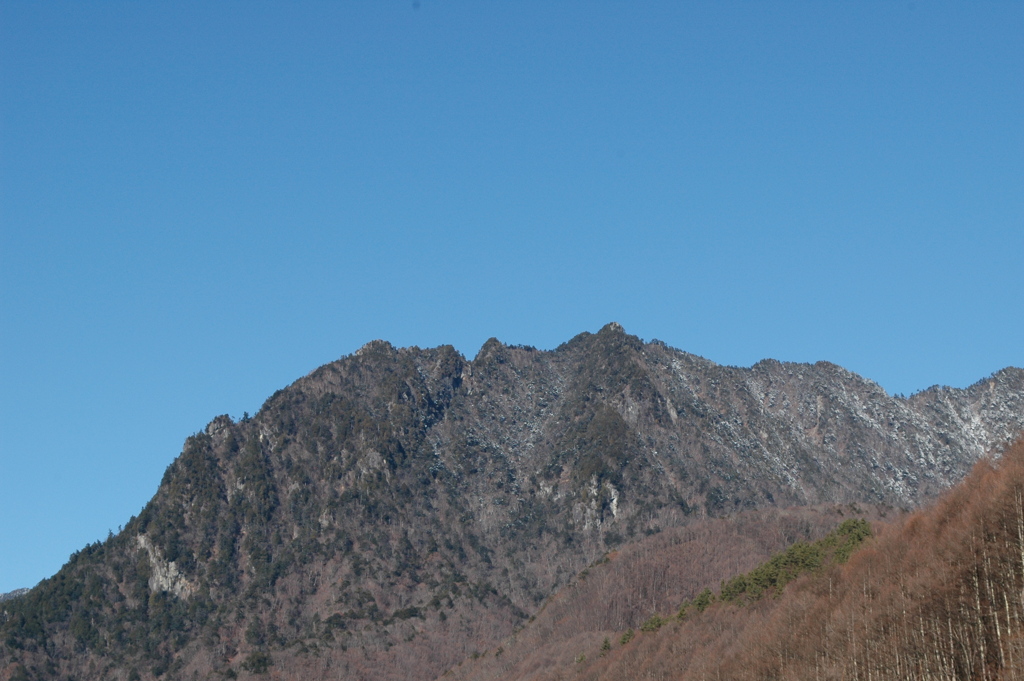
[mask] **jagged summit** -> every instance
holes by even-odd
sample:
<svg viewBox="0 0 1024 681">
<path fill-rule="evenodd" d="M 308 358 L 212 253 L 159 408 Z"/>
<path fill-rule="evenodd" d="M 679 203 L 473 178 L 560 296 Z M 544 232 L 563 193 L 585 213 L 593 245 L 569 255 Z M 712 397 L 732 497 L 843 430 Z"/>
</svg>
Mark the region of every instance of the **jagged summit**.
<svg viewBox="0 0 1024 681">
<path fill-rule="evenodd" d="M 377 339 L 368 342 L 355 351 L 354 356 L 360 356 L 375 352 L 390 352 L 394 350 L 394 348 L 391 343 L 385 340 Z"/>
</svg>

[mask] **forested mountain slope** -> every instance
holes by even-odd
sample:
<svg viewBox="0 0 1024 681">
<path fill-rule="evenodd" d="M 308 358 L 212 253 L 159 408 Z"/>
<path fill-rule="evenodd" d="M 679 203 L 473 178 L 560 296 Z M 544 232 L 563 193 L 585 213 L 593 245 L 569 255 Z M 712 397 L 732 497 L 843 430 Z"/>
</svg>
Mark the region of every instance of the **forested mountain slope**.
<svg viewBox="0 0 1024 681">
<path fill-rule="evenodd" d="M 500 646 L 461 664 L 443 677 L 452 681 L 543 681 L 561 679 L 628 681 L 639 678 L 690 680 L 722 678 L 736 681 L 791 680 L 910 681 L 932 679 L 1000 681 L 1024 677 L 1024 441 L 998 459 L 981 461 L 970 476 L 930 507 L 892 522 L 873 523 L 877 535 L 864 541 L 846 562 L 834 552 L 818 564 L 813 545 L 799 544 L 756 571 L 722 584 L 718 594 L 692 597 L 681 610 L 677 599 L 635 630 L 609 629 L 598 608 L 591 607 L 571 621 L 541 617 Z M 779 566 L 806 570 L 796 581 L 754 595 L 749 586 Z M 586 582 L 614 569 L 615 559 L 592 570 L 576 591 L 594 591 Z M 637 568 L 636 558 L 623 557 L 619 570 Z M 664 563 L 667 556 L 659 552 L 647 562 Z M 856 532 L 858 520 L 839 527 Z M 748 590 L 740 594 L 736 585 L 746 582 Z"/>
<path fill-rule="evenodd" d="M 880 510 L 845 507 L 750 510 L 728 518 L 699 520 L 681 528 L 672 528 L 607 553 L 549 599 L 523 628 L 497 645 L 457 664 L 440 676 L 448 681 L 481 681 L 485 679 L 510 679 L 558 678 L 586 670 L 591 674 L 615 663 L 619 656 L 608 657 L 613 651 L 628 646 L 638 634 L 647 635 L 667 625 L 679 626 L 688 613 L 694 615 L 712 601 L 708 598 L 721 587 L 723 577 L 758 571 L 758 564 L 768 560 L 773 553 L 783 556 L 816 540 L 825 542 L 830 530 L 852 523 L 858 528 L 870 528 L 869 519 L 880 519 Z"/>
<path fill-rule="evenodd" d="M 747 369 L 721 366 L 656 342 L 646 344 L 612 324 L 547 352 L 488 341 L 471 362 L 450 347 L 397 349 L 380 340 L 315 371 L 272 396 L 255 416 L 237 423 L 222 415 L 187 440 L 150 504 L 115 537 L 79 551 L 55 577 L 0 607 L 0 678 L 146 679 L 269 674 L 269 678 L 311 678 L 328 674 L 359 679 L 427 679 L 509 635 L 555 591 L 610 549 L 663 529 L 765 507 L 856 503 L 910 507 L 962 478 L 978 458 L 1024 431 L 1024 370 L 1006 369 L 963 391 L 936 387 L 904 400 L 833 364 L 802 365 L 765 361 Z"/>
</svg>

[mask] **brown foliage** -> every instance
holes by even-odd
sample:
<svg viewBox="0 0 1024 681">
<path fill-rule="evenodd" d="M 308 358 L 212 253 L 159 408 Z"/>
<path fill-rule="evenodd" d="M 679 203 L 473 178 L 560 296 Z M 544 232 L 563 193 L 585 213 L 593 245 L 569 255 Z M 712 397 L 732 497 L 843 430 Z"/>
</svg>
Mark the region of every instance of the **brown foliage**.
<svg viewBox="0 0 1024 681">
<path fill-rule="evenodd" d="M 875 543 L 856 554 L 846 566 L 804 583 L 770 613 L 759 632 L 748 627 L 740 641 L 742 652 L 725 659 L 721 672 L 729 678 L 744 679 L 794 678 L 1013 679 L 1024 669 L 1020 648 L 1024 610 L 1024 441 L 1009 449 L 1000 460 L 985 459 L 976 465 L 971 475 L 934 505 L 886 529 Z"/>
<path fill-rule="evenodd" d="M 851 508 L 832 507 L 748 512 L 731 518 L 700 521 L 686 527 L 668 530 L 623 548 L 582 572 L 576 580 L 550 599 L 526 628 L 502 644 L 500 649 L 468 661 L 451 670 L 446 679 L 506 678 L 511 679 L 549 678 L 548 673 L 570 664 L 578 669 L 607 656 L 610 667 L 635 655 L 634 648 L 646 651 L 646 641 L 653 639 L 642 624 L 657 612 L 673 622 L 680 604 L 707 588 L 717 588 L 723 578 L 747 571 L 794 542 L 819 538 L 850 514 Z M 632 652 L 626 653 L 620 643 L 626 630 L 635 630 L 638 641 L 624 646 Z M 602 649 L 605 638 L 615 642 L 609 650 Z"/>
<path fill-rule="evenodd" d="M 766 680 L 845 679 L 970 679 L 997 681 L 1024 677 L 1024 441 L 1008 449 L 1001 458 L 981 460 L 967 479 L 930 507 L 889 525 L 877 525 L 878 536 L 844 564 L 793 582 L 781 597 L 739 607 L 719 602 L 700 614 L 649 633 L 639 633 L 630 643 L 599 655 L 600 635 L 576 636 L 568 642 L 578 647 L 577 658 L 555 657 L 546 652 L 536 663 L 522 663 L 511 673 L 466 674 L 465 678 L 553 679 L 569 677 L 607 681 L 642 678 Z"/>
</svg>

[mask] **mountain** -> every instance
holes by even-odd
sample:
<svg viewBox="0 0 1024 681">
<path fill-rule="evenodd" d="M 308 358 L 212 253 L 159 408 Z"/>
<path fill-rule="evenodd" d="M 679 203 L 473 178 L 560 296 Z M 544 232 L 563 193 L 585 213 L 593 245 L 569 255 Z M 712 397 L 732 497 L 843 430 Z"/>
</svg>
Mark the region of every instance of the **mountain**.
<svg viewBox="0 0 1024 681">
<path fill-rule="evenodd" d="M 909 508 L 958 482 L 984 453 L 999 449 L 1024 430 L 1024 371 L 1010 367 L 964 390 L 935 387 L 905 399 L 890 396 L 877 385 L 830 363 L 790 364 L 767 360 L 749 368 L 725 367 L 656 342 L 645 343 L 611 323 L 595 334 L 583 333 L 552 351 L 507 346 L 491 338 L 471 362 L 451 348 L 396 348 L 380 340 L 313 372 L 270 397 L 254 417 L 236 422 L 223 415 L 187 440 L 150 503 L 117 536 L 78 551 L 58 574 L 0 609 L 0 679 L 132 679 L 255 676 L 278 678 L 429 679 L 510 635 L 580 571 L 615 548 L 660 532 L 766 509 L 814 507 L 834 516 L 838 506 Z M 745 544 L 743 564 L 749 567 L 782 547 L 778 541 Z M 790 537 L 811 539 L 827 530 L 817 519 Z"/>
</svg>

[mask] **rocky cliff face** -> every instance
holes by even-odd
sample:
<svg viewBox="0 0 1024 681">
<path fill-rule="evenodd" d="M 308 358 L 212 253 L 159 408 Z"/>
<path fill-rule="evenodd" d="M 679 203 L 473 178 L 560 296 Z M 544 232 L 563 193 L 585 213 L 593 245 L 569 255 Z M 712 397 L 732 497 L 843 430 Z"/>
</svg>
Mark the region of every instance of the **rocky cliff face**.
<svg viewBox="0 0 1024 681">
<path fill-rule="evenodd" d="M 724 367 L 658 343 L 644 343 L 613 324 L 547 352 L 488 341 L 471 362 L 449 347 L 396 349 L 381 340 L 315 371 L 270 398 L 254 418 L 237 423 L 220 416 L 188 441 L 147 508 L 114 539 L 82 550 L 59 574 L 4 611 L 0 673 L 42 678 L 191 678 L 192 673 L 256 674 L 270 670 L 282 679 L 342 674 L 345 678 L 428 678 L 506 635 L 560 585 L 611 547 L 661 529 L 762 506 L 865 503 L 909 507 L 962 478 L 976 459 L 1024 431 L 1024 370 L 1006 369 L 965 390 L 934 388 L 905 399 L 888 396 L 880 387 L 833 364 L 800 365 L 766 361 L 749 368 Z"/>
</svg>

